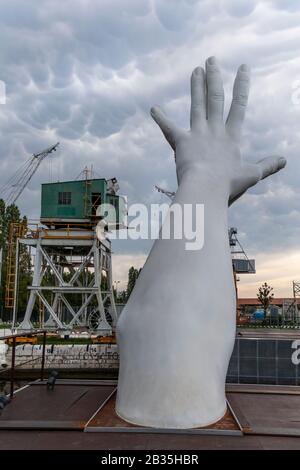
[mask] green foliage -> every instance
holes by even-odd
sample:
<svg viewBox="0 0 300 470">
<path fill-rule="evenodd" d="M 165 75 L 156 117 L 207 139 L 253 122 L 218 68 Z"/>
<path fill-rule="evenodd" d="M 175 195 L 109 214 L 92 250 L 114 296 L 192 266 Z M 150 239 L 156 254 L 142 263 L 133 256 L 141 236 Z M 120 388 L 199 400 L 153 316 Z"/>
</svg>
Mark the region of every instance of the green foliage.
<svg viewBox="0 0 300 470">
<path fill-rule="evenodd" d="M 27 217 L 21 217 L 19 208 L 14 204 L 6 206 L 4 201 L 0 198 L 0 248 L 3 250 L 2 255 L 2 271 L 0 291 L 0 316 L 11 318 L 11 310 L 5 310 L 4 306 L 5 304 L 5 289 L 7 266 L 6 262 L 8 249 L 9 235 L 10 223 L 22 223 L 27 226 Z M 31 268 L 30 256 L 25 246 L 20 246 L 19 267 L 19 286 L 18 305 L 18 309 L 21 313 L 25 310 L 28 296 L 27 286 L 31 284 L 32 275 Z"/>
<path fill-rule="evenodd" d="M 134 287 L 138 277 L 141 271 L 141 269 L 137 269 L 132 266 L 129 270 L 128 272 L 128 276 L 127 289 L 118 293 L 116 297 L 117 302 L 120 303 L 126 303 Z"/>
<path fill-rule="evenodd" d="M 134 287 L 139 274 L 139 271 L 132 266 L 129 270 L 128 275 L 127 294 L 127 298 L 129 298 L 132 291 Z"/>
<path fill-rule="evenodd" d="M 119 294 L 116 297 L 116 301 L 121 304 L 125 304 L 126 303 L 128 299 L 127 298 L 127 291 L 125 290 L 117 293 Z"/>
<path fill-rule="evenodd" d="M 273 289 L 272 287 L 267 284 L 267 282 L 266 282 L 259 288 L 258 292 L 257 297 L 261 304 L 263 308 L 264 312 L 264 318 L 266 318 L 266 314 L 269 307 L 273 299 L 274 295 L 274 293 L 272 293 Z"/>
</svg>

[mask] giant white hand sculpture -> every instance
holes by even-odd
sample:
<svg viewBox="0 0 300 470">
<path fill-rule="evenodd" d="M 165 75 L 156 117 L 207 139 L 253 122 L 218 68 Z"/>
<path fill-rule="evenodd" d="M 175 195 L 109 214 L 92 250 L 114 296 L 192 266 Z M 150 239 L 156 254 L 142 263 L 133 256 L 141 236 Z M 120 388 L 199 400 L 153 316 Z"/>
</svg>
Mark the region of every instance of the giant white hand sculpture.
<svg viewBox="0 0 300 470">
<path fill-rule="evenodd" d="M 120 417 L 136 424 L 164 428 L 189 428 L 208 425 L 220 419 L 226 411 L 225 384 L 227 370 L 235 339 L 236 302 L 228 237 L 227 207 L 250 187 L 259 181 L 284 167 L 286 162 L 284 158 L 268 157 L 255 164 L 242 162 L 239 143 L 249 90 L 249 71 L 246 65 L 239 66 L 234 85 L 232 103 L 225 126 L 223 120 L 224 94 L 221 75 L 215 57 L 206 60 L 206 71 L 199 67 L 194 70 L 191 79 L 191 130 L 187 131 L 178 128 L 155 106 L 150 112 L 175 152 L 178 186 L 173 204 L 204 204 L 204 247 L 197 251 L 186 251 L 186 239 L 156 240 L 129 300 L 118 321 L 117 334 L 120 356 L 120 367 L 116 410 Z"/>
</svg>

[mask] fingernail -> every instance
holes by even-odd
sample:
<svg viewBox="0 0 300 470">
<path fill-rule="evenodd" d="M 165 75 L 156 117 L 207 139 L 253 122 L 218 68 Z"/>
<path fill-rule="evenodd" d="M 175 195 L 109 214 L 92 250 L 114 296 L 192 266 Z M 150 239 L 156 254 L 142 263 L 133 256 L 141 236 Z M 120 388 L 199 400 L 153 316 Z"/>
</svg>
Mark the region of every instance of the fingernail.
<svg viewBox="0 0 300 470">
<path fill-rule="evenodd" d="M 207 59 L 207 64 L 212 65 L 216 65 L 217 63 L 216 57 L 214 56 L 212 56 Z"/>
<path fill-rule="evenodd" d="M 282 169 L 286 164 L 287 162 L 285 158 L 283 157 L 282 156 L 279 160 L 279 163 Z"/>
<path fill-rule="evenodd" d="M 243 64 L 239 67 L 239 71 L 248 73 L 250 72 L 250 68 L 247 66 L 249 65 Z"/>
<path fill-rule="evenodd" d="M 194 71 L 195 74 L 198 75 L 202 75 L 203 71 L 203 69 L 199 66 L 200 67 L 196 67 Z"/>
</svg>

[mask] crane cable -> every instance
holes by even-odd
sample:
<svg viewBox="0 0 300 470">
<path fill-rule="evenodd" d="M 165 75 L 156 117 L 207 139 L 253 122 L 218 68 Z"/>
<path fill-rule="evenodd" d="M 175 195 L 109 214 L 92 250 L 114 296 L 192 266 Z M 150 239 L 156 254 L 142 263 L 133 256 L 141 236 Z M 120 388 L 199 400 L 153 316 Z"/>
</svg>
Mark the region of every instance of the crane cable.
<svg viewBox="0 0 300 470">
<path fill-rule="evenodd" d="M 56 151 L 56 149 L 59 144 L 59 142 L 54 145 L 43 151 L 32 156 L 22 164 L 18 170 L 14 173 L 0 190 L 0 194 L 2 195 L 5 200 L 7 205 L 14 204 L 25 188 L 37 170 L 44 158 L 53 151 Z"/>
</svg>

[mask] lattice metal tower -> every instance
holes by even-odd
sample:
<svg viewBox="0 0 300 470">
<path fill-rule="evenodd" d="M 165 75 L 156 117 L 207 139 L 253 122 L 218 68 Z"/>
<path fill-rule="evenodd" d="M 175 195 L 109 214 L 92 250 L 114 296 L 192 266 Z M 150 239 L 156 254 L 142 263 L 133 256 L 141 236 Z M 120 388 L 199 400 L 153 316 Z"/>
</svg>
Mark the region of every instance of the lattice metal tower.
<svg viewBox="0 0 300 470">
<path fill-rule="evenodd" d="M 27 231 L 26 235 L 17 239 L 17 243 L 29 247 L 35 252 L 34 269 L 32 284 L 29 288 L 30 293 L 25 316 L 19 327 L 20 331 L 33 329 L 32 318 L 34 311 L 43 308 L 44 326 L 64 330 L 71 330 L 77 327 L 91 327 L 103 336 L 112 334 L 117 318 L 113 292 L 111 257 L 111 242 L 105 235 L 107 230 L 124 228 L 123 222 L 126 212 L 125 199 L 115 193 L 118 187 L 116 179 L 106 181 L 104 178 L 98 179 L 74 181 L 42 185 L 42 204 L 41 221 L 43 225 Z M 113 218 L 109 211 L 102 214 L 103 203 L 114 209 Z M 14 309 L 14 323 L 17 315 L 16 309 Z M 18 257 L 14 264 L 18 266 Z"/>
<path fill-rule="evenodd" d="M 24 319 L 19 328 L 23 330 L 33 329 L 31 321 L 34 308 L 38 299 L 44 307 L 44 311 L 48 313 L 48 318 L 44 326 L 62 329 L 72 329 L 76 327 L 83 327 L 87 325 L 88 316 L 97 311 L 98 315 L 98 322 L 95 329 L 103 334 L 111 334 L 116 322 L 116 313 L 112 285 L 111 258 L 111 245 L 108 239 L 100 241 L 96 237 L 94 230 L 86 230 L 68 226 L 66 229 L 39 230 L 19 239 L 17 243 L 35 248 L 34 275 Z M 46 278 L 48 282 L 43 282 Z"/>
</svg>

